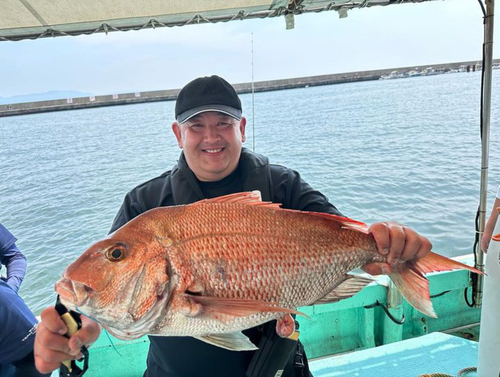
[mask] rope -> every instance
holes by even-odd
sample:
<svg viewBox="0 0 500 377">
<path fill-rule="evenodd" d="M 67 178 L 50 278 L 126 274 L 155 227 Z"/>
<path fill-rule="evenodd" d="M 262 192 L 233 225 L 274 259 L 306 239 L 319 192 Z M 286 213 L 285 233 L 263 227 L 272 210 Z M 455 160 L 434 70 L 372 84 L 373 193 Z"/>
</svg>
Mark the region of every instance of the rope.
<svg viewBox="0 0 500 377">
<path fill-rule="evenodd" d="M 467 367 L 469 368 L 465 368 L 459 371 L 456 377 L 466 377 L 467 376 L 462 376 L 466 373 L 472 372 L 476 372 L 478 368 L 474 367 Z M 451 375 L 443 373 L 433 373 L 431 374 L 425 374 L 418 376 L 421 377 L 455 377 Z"/>
<path fill-rule="evenodd" d="M 364 306 L 365 309 L 370 309 L 379 306 L 383 309 L 385 313 L 395 324 L 399 325 L 403 325 L 405 321 L 405 317 L 403 313 L 401 320 L 397 319 L 391 314 L 386 306 L 381 304 L 377 299 L 375 303 L 370 305 Z"/>
<path fill-rule="evenodd" d="M 477 368 L 475 367 L 468 367 L 463 369 L 458 372 L 457 377 L 463 377 L 461 376 L 465 373 L 472 372 L 477 372 Z"/>
</svg>

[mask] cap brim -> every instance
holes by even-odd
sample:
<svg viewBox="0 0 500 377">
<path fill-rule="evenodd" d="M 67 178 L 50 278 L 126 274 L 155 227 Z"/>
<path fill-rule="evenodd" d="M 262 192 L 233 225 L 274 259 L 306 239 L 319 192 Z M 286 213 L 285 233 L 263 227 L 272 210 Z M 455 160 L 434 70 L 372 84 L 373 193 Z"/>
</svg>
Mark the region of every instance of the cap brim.
<svg viewBox="0 0 500 377">
<path fill-rule="evenodd" d="M 177 122 L 181 124 L 184 123 L 193 117 L 204 112 L 212 111 L 217 112 L 223 113 L 232 117 L 237 120 L 241 120 L 242 115 L 242 111 L 238 109 L 229 106 L 221 105 L 207 105 L 188 110 L 183 113 L 179 114 L 177 118 Z"/>
</svg>

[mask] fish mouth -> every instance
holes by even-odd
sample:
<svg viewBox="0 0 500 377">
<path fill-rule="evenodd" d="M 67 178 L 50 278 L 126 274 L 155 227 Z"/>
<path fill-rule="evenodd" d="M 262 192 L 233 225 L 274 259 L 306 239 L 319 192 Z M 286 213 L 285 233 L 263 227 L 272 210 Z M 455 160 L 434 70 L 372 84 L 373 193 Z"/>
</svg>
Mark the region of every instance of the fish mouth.
<svg viewBox="0 0 500 377">
<path fill-rule="evenodd" d="M 80 283 L 71 280 L 66 278 L 61 278 L 55 285 L 55 290 L 59 295 L 62 301 L 65 305 L 74 306 L 83 306 L 89 298 L 90 288 Z"/>
</svg>

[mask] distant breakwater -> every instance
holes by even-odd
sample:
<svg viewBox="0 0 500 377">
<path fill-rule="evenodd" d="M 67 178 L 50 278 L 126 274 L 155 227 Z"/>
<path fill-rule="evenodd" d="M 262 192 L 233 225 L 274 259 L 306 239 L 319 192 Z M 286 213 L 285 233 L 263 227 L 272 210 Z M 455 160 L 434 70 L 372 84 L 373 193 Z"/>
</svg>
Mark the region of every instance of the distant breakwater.
<svg viewBox="0 0 500 377">
<path fill-rule="evenodd" d="M 446 73 L 451 71 L 470 72 L 480 69 L 481 61 L 468 61 L 443 64 L 438 64 L 353 72 L 285 79 L 253 82 L 254 92 L 260 92 L 289 89 L 312 86 L 339 84 L 344 83 L 377 80 L 384 78 L 401 77 L 416 72 L 420 75 Z M 97 96 L 70 98 L 32 102 L 17 103 L 0 105 L 0 117 L 21 115 L 37 113 L 90 108 L 162 101 L 172 101 L 176 99 L 180 89 L 164 90 L 114 94 Z M 252 92 L 252 83 L 242 83 L 233 85 L 239 94 Z M 494 65 L 500 65 L 500 59 L 494 59 Z"/>
</svg>

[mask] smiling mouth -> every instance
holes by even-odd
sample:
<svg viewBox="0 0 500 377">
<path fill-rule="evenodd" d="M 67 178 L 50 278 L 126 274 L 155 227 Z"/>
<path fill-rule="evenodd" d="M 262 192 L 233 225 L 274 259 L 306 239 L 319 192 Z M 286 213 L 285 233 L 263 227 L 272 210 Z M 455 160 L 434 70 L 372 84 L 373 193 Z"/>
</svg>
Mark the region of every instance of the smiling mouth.
<svg viewBox="0 0 500 377">
<path fill-rule="evenodd" d="M 213 149 L 202 149 L 203 152 L 210 154 L 216 154 L 221 152 L 226 148 L 215 148 Z"/>
</svg>

